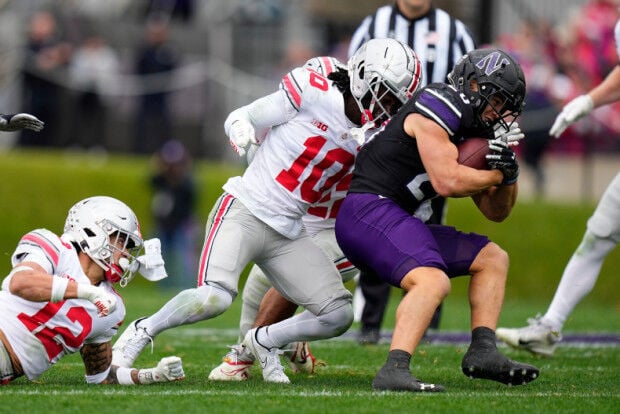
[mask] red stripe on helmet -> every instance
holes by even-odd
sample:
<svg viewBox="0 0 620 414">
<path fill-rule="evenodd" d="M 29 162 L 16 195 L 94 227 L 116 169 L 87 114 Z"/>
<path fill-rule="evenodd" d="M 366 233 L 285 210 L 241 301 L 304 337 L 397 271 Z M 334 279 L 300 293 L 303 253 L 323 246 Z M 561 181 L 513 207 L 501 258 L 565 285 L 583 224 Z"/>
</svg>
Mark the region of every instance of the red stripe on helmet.
<svg viewBox="0 0 620 414">
<path fill-rule="evenodd" d="M 408 97 L 412 97 L 410 96 L 415 92 L 418 87 L 420 83 L 421 75 L 422 68 L 419 60 L 414 51 L 413 55 L 414 61 L 415 61 L 412 82 L 409 89 L 408 90 Z"/>
</svg>

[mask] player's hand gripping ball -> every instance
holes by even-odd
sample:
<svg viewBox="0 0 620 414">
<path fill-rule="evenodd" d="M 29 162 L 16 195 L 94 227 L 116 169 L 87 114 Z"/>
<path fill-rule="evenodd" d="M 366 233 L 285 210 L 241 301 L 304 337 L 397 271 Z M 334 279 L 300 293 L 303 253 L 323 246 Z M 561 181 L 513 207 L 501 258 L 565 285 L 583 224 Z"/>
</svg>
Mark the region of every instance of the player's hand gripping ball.
<svg viewBox="0 0 620 414">
<path fill-rule="evenodd" d="M 457 145 L 458 151 L 458 163 L 468 167 L 480 170 L 488 169 L 488 165 L 486 157 L 490 152 L 488 141 L 486 138 L 472 137 L 465 140 Z"/>
</svg>

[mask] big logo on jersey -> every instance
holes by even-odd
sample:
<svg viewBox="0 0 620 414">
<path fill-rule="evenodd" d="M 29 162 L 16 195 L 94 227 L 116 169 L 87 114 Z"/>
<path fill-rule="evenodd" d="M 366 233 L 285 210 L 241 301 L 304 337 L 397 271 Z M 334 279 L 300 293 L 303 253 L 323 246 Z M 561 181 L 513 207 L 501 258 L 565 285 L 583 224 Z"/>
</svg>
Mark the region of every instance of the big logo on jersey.
<svg viewBox="0 0 620 414">
<path fill-rule="evenodd" d="M 488 76 L 495 72 L 503 66 L 510 65 L 510 61 L 504 56 L 498 52 L 494 52 L 489 54 L 480 60 L 475 66 L 480 69 Z"/>
</svg>

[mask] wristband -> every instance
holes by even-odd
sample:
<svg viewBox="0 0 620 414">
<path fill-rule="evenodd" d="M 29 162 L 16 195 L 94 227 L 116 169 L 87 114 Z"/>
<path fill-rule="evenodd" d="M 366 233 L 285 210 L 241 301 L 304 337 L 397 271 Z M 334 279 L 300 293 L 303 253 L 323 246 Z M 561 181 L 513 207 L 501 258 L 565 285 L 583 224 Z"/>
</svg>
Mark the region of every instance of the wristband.
<svg viewBox="0 0 620 414">
<path fill-rule="evenodd" d="M 77 286 L 77 293 L 76 295 L 78 299 L 85 299 L 90 300 L 90 299 L 92 295 L 97 293 L 97 287 L 93 286 L 89 284 L 82 283 L 78 283 Z"/>
<path fill-rule="evenodd" d="M 131 373 L 133 370 L 133 368 L 119 367 L 118 367 L 116 371 L 116 375 L 118 383 L 121 385 L 135 385 L 135 384 L 132 378 Z"/>
<path fill-rule="evenodd" d="M 110 371 L 111 366 L 109 366 L 106 370 L 100 373 L 92 375 L 85 375 L 85 379 L 88 384 L 99 384 L 103 382 L 108 376 Z"/>
<path fill-rule="evenodd" d="M 53 276 L 52 279 L 51 295 L 50 302 L 55 303 L 64 300 L 64 296 L 68 285 L 69 279 L 57 276 Z"/>
</svg>

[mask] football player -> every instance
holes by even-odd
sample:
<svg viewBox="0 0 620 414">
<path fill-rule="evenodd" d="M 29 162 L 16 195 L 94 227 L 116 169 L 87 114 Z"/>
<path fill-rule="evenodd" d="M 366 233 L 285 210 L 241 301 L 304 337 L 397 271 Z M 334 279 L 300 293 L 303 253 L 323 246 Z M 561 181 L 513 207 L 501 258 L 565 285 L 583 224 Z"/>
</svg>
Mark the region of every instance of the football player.
<svg viewBox="0 0 620 414">
<path fill-rule="evenodd" d="M 131 324 L 114 346 L 114 360 L 129 367 L 153 336 L 166 329 L 215 317 L 227 309 L 236 295 L 240 274 L 248 263 L 253 261 L 263 269 L 273 286 L 285 297 L 306 310 L 275 324 L 251 329 L 246 333 L 243 344 L 260 363 L 264 380 L 268 382 L 288 383 L 279 356 L 280 348 L 291 343 L 330 338 L 339 335 L 348 329 L 353 319 L 350 293 L 345 287 L 335 265 L 312 239 L 304 227 L 303 218 L 309 207 L 326 199 L 334 187 L 349 174 L 360 145 L 365 139 L 365 133 L 387 121 L 417 89 L 421 72 L 418 59 L 409 47 L 393 39 L 370 40 L 352 60 L 347 70 L 339 69 L 326 76 L 308 67 L 295 68 L 283 77 L 279 90 L 232 112 L 225 121 L 225 130 L 234 149 L 243 156 L 251 143 L 260 144 L 252 161 L 242 176 L 229 179 L 207 222 L 205 240 L 199 265 L 198 287 L 180 292 L 153 315 Z M 323 211 L 323 217 L 335 218 L 336 210 Z"/>
<path fill-rule="evenodd" d="M 271 324 L 291 316 L 296 312 L 297 305 L 288 301 L 272 288 L 269 279 L 258 265 L 253 265 L 248 275 L 242 294 L 242 301 L 239 342 L 235 345 L 230 346 L 230 350 L 224 357 L 221 364 L 214 368 L 209 375 L 209 380 L 226 381 L 240 381 L 247 380 L 255 358 L 242 344 L 243 339 L 248 330 L 254 327 Z M 315 242 L 335 264 L 341 275 L 343 282 L 347 282 L 355 277 L 359 272 L 344 255 L 337 243 L 334 233 L 334 216 L 347 191 L 351 175 L 348 174 L 320 201 L 310 207 L 303 219 L 305 229 Z M 288 357 L 290 366 L 293 372 L 304 372 L 312 375 L 317 362 L 306 341 L 291 344 L 284 352 Z M 304 66 L 326 76 L 340 68 L 346 70 L 347 66 L 332 57 L 316 57 L 309 60 Z M 253 144 L 247 152 L 247 160 L 249 165 L 258 146 Z M 377 128 L 372 128 L 365 133 L 368 137 L 375 132 Z M 333 212 L 325 217 L 327 211 Z M 267 299 L 263 299 L 269 290 Z"/>
<path fill-rule="evenodd" d="M 605 258 L 616 246 L 620 240 L 620 172 L 612 180 L 603 194 L 593 214 L 587 222 L 586 231 L 580 244 L 566 266 L 552 301 L 544 315 L 528 319 L 528 326 L 520 328 L 498 328 L 497 337 L 513 347 L 523 349 L 537 355 L 552 356 L 558 344 L 562 339 L 561 332 L 565 322 L 576 306 L 593 288 L 597 280 Z M 601 83 L 586 94 L 580 95 L 565 105 L 550 129 L 549 134 L 557 138 L 574 122 L 587 115 L 594 109 L 620 100 L 620 66 L 616 66 Z M 617 52 L 620 57 L 620 21 L 615 25 L 615 37 Z"/>
<path fill-rule="evenodd" d="M 500 222 L 508 216 L 516 200 L 519 169 L 515 155 L 508 142 L 508 137 L 489 140 L 491 153 L 487 155 L 489 170 L 478 170 L 458 164 L 456 143 L 468 136 L 494 136 L 494 126 L 499 123 L 506 132 L 522 109 L 525 92 L 525 79 L 520 66 L 514 59 L 499 49 L 477 49 L 463 56 L 449 74 L 450 84 L 431 83 L 416 93 L 375 137 L 362 147 L 356 160 L 349 192 L 341 206 L 335 225 L 336 237 L 343 252 L 358 268 L 374 272 L 379 278 L 407 292 L 397 308 L 395 327 L 387 360 L 373 380 L 373 388 L 379 390 L 430 392 L 443 391 L 445 387 L 416 379 L 410 372 L 410 360 L 437 307 L 450 291 L 450 278 L 470 274 L 469 296 L 471 311 L 472 341 L 462 361 L 462 370 L 468 377 L 490 379 L 513 385 L 523 384 L 536 379 L 538 368 L 508 359 L 497 350 L 494 330 L 501 310 L 508 267 L 508 254 L 485 236 L 460 232 L 452 227 L 426 224 L 414 213 L 435 197 L 471 197 L 480 211 L 490 220 Z"/>
<path fill-rule="evenodd" d="M 62 236 L 58 236 L 47 229 L 36 229 L 22 236 L 11 258 L 13 269 L 3 281 L 0 294 L 0 382 L 4 385 L 24 374 L 30 381 L 36 379 L 64 356 L 79 351 L 84 362 L 87 383 L 147 384 L 184 379 L 184 374 L 180 357 L 164 357 L 156 367 L 147 369 L 130 369 L 111 365 L 111 340 L 125 316 L 125 306 L 112 284 L 126 285 L 133 277 L 136 270 L 149 280 L 158 280 L 166 275 L 158 240 L 154 239 L 143 242 L 136 216 L 127 205 L 112 197 L 96 196 L 79 201 L 69 211 Z M 136 258 L 145 244 L 147 253 Z"/>
<path fill-rule="evenodd" d="M 448 73 L 461 56 L 476 47 L 475 39 L 467 26 L 431 0 L 397 0 L 389 2 L 385 2 L 363 19 L 351 37 L 348 53 L 350 57 L 364 41 L 372 38 L 391 37 L 405 42 L 417 52 L 423 68 L 424 78 L 422 85 L 435 82 L 444 82 Z M 360 329 L 358 339 L 359 344 L 374 344 L 379 341 L 385 312 L 392 289 L 390 285 L 363 271 L 359 278 L 359 282 L 354 294 L 354 307 L 360 322 Z M 429 217 L 429 223 L 445 224 L 447 207 L 444 198 L 438 197 L 432 201 L 433 214 Z M 442 308 L 440 304 L 428 329 L 438 329 Z"/>
</svg>

